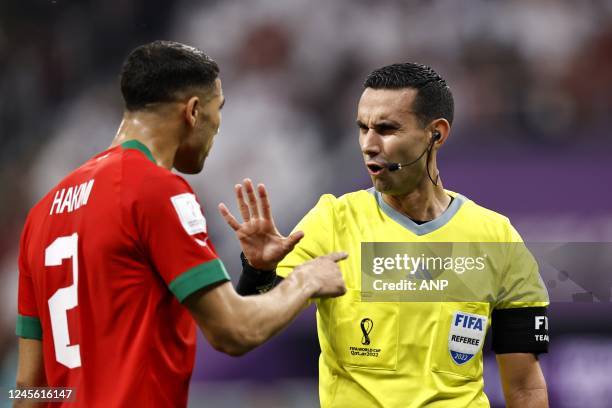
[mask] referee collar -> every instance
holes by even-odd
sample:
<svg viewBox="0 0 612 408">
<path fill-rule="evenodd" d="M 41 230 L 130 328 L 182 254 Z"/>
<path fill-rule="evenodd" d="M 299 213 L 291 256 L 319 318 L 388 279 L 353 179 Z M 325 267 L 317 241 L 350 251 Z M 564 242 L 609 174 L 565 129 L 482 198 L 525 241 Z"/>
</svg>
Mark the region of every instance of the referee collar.
<svg viewBox="0 0 612 408">
<path fill-rule="evenodd" d="M 421 236 L 432 232 L 446 225 L 458 211 L 462 205 L 466 200 L 466 198 L 460 194 L 456 193 L 452 195 L 453 199 L 448 207 L 440 216 L 433 220 L 420 224 L 415 223 L 413 220 L 396 210 L 384 201 L 381 193 L 373 187 L 367 191 L 374 196 L 379 207 L 386 215 L 416 235 Z"/>
</svg>

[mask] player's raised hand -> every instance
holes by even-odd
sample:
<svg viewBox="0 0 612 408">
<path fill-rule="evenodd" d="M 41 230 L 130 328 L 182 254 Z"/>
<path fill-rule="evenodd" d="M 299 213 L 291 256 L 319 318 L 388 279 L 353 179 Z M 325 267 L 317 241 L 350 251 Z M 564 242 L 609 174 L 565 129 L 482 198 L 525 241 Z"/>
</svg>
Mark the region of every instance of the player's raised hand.
<svg viewBox="0 0 612 408">
<path fill-rule="evenodd" d="M 318 257 L 310 261 L 304 263 L 298 266 L 294 269 L 293 274 L 299 274 L 301 279 L 309 281 L 313 284 L 315 292 L 312 296 L 313 298 L 326 297 L 336 297 L 345 294 L 346 290 L 344 279 L 337 263 L 338 262 L 347 258 L 348 254 L 344 252 L 337 252 Z"/>
<path fill-rule="evenodd" d="M 224 203 L 219 204 L 219 211 L 228 224 L 236 233 L 241 245 L 242 250 L 250 265 L 260 270 L 273 270 L 282 259 L 291 251 L 304 235 L 301 231 L 295 232 L 287 237 L 283 236 L 277 229 L 274 223 L 267 193 L 264 184 L 258 184 L 256 192 L 251 179 L 244 179 L 242 184 L 236 184 L 234 188 L 237 202 L 243 220 L 240 224 Z"/>
</svg>

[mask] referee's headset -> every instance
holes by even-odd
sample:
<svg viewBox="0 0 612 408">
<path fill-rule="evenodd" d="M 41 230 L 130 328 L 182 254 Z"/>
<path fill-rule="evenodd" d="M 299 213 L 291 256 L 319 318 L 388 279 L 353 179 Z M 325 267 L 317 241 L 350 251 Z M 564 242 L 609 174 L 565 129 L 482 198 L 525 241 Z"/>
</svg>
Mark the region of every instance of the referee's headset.
<svg viewBox="0 0 612 408">
<path fill-rule="evenodd" d="M 387 163 L 385 167 L 391 172 L 394 172 L 402 169 L 408 167 L 417 162 L 428 152 L 427 162 L 428 172 L 429 174 L 429 154 L 435 142 L 441 138 L 441 133 L 437 130 L 432 131 L 432 137 L 430 142 L 426 149 L 414 160 L 408 163 Z M 434 185 L 437 185 L 437 179 L 434 183 Z"/>
</svg>

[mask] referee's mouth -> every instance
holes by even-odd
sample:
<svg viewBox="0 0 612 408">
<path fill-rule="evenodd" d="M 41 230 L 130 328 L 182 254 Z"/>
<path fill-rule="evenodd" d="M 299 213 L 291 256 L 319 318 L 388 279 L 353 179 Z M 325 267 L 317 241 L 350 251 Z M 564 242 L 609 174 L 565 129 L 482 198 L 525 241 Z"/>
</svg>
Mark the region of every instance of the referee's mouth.
<svg viewBox="0 0 612 408">
<path fill-rule="evenodd" d="M 379 175 L 384 171 L 386 170 L 386 165 L 383 163 L 378 162 L 374 161 L 367 161 L 366 164 L 368 171 L 369 175 L 375 176 Z"/>
</svg>

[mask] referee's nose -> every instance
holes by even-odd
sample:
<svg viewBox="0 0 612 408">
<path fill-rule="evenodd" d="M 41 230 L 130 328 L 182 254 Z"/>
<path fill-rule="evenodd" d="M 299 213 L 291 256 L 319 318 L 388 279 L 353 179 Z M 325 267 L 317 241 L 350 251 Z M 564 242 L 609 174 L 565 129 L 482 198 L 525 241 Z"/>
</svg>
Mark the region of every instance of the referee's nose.
<svg viewBox="0 0 612 408">
<path fill-rule="evenodd" d="M 363 133 L 360 138 L 360 146 L 362 152 L 366 158 L 373 158 L 377 156 L 381 151 L 381 147 L 380 143 L 381 141 L 380 135 L 378 135 L 375 129 L 368 129 L 368 131 Z"/>
</svg>

